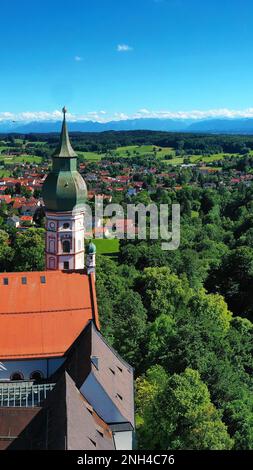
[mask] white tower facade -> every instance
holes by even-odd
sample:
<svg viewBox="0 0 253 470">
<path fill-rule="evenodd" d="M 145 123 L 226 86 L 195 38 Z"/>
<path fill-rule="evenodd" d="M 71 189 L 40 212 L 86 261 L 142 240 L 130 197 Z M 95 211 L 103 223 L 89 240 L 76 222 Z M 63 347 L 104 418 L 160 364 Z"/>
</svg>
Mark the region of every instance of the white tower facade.
<svg viewBox="0 0 253 470">
<path fill-rule="evenodd" d="M 46 269 L 51 270 L 69 270 L 84 269 L 84 212 L 82 211 L 76 213 L 68 212 L 56 213 L 58 212 L 46 212 Z"/>
</svg>

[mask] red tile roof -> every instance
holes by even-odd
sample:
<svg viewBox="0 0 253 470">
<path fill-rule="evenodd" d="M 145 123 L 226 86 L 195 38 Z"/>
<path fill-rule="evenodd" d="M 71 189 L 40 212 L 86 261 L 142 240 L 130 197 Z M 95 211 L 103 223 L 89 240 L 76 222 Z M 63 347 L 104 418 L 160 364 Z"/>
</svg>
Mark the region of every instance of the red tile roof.
<svg viewBox="0 0 253 470">
<path fill-rule="evenodd" d="M 22 221 L 32 221 L 33 219 L 33 217 L 31 216 L 21 216 L 20 219 Z"/>
<path fill-rule="evenodd" d="M 63 356 L 90 320 L 94 320 L 95 324 L 99 328 L 95 288 L 93 276 L 88 276 L 82 271 L 78 271 L 66 273 L 59 271 L 46 271 L 42 272 L 0 273 L 0 359 L 6 359 Z M 8 278 L 8 285 L 4 285 L 4 278 Z M 45 276 L 45 283 L 41 282 L 41 276 Z M 22 278 L 26 278 L 26 284 L 22 284 Z"/>
<path fill-rule="evenodd" d="M 9 203 L 13 200 L 12 199 L 10 195 L 0 195 L 0 201 L 6 201 L 4 202 Z"/>
</svg>

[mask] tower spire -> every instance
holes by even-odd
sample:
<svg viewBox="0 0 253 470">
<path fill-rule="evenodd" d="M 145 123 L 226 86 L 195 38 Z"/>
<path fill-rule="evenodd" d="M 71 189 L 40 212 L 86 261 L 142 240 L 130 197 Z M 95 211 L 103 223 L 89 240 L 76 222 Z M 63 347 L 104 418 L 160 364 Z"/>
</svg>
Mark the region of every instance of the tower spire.
<svg viewBox="0 0 253 470">
<path fill-rule="evenodd" d="M 70 142 L 67 125 L 66 120 L 66 116 L 67 110 L 65 106 L 62 109 L 63 115 L 63 119 L 61 132 L 60 141 L 59 145 L 55 153 L 55 156 L 62 157 L 70 158 L 71 157 L 77 157 L 77 155 L 73 149 Z"/>
</svg>

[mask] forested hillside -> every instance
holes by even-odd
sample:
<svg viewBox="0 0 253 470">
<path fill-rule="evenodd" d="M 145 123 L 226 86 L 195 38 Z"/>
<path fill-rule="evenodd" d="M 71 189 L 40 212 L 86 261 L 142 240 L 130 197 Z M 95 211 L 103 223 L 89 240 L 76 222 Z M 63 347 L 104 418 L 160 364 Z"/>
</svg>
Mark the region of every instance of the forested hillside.
<svg viewBox="0 0 253 470">
<path fill-rule="evenodd" d="M 136 379 L 136 414 L 139 448 L 162 449 L 253 449 L 252 349 L 253 317 L 253 189 L 241 186 L 234 193 L 223 188 L 216 190 L 188 187 L 177 193 L 167 191 L 160 196 L 164 202 L 166 196 L 168 202 L 180 201 L 182 212 L 181 227 L 182 235 L 181 246 L 177 251 L 167 252 L 161 250 L 160 241 L 121 241 L 119 264 L 104 257 L 98 257 L 97 278 L 97 292 L 103 333 L 120 354 L 135 367 Z M 157 194 L 152 197 L 159 203 Z"/>
</svg>

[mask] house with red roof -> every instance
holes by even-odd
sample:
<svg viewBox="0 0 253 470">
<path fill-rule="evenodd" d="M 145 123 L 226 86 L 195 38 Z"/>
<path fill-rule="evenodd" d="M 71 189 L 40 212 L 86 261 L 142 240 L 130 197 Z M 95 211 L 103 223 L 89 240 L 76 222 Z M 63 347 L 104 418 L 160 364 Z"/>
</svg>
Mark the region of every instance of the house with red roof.
<svg viewBox="0 0 253 470">
<path fill-rule="evenodd" d="M 12 202 L 12 198 L 11 195 L 1 195 L 0 193 L 0 205 L 1 203 L 2 202 L 6 202 L 4 203 L 10 204 Z"/>
</svg>

